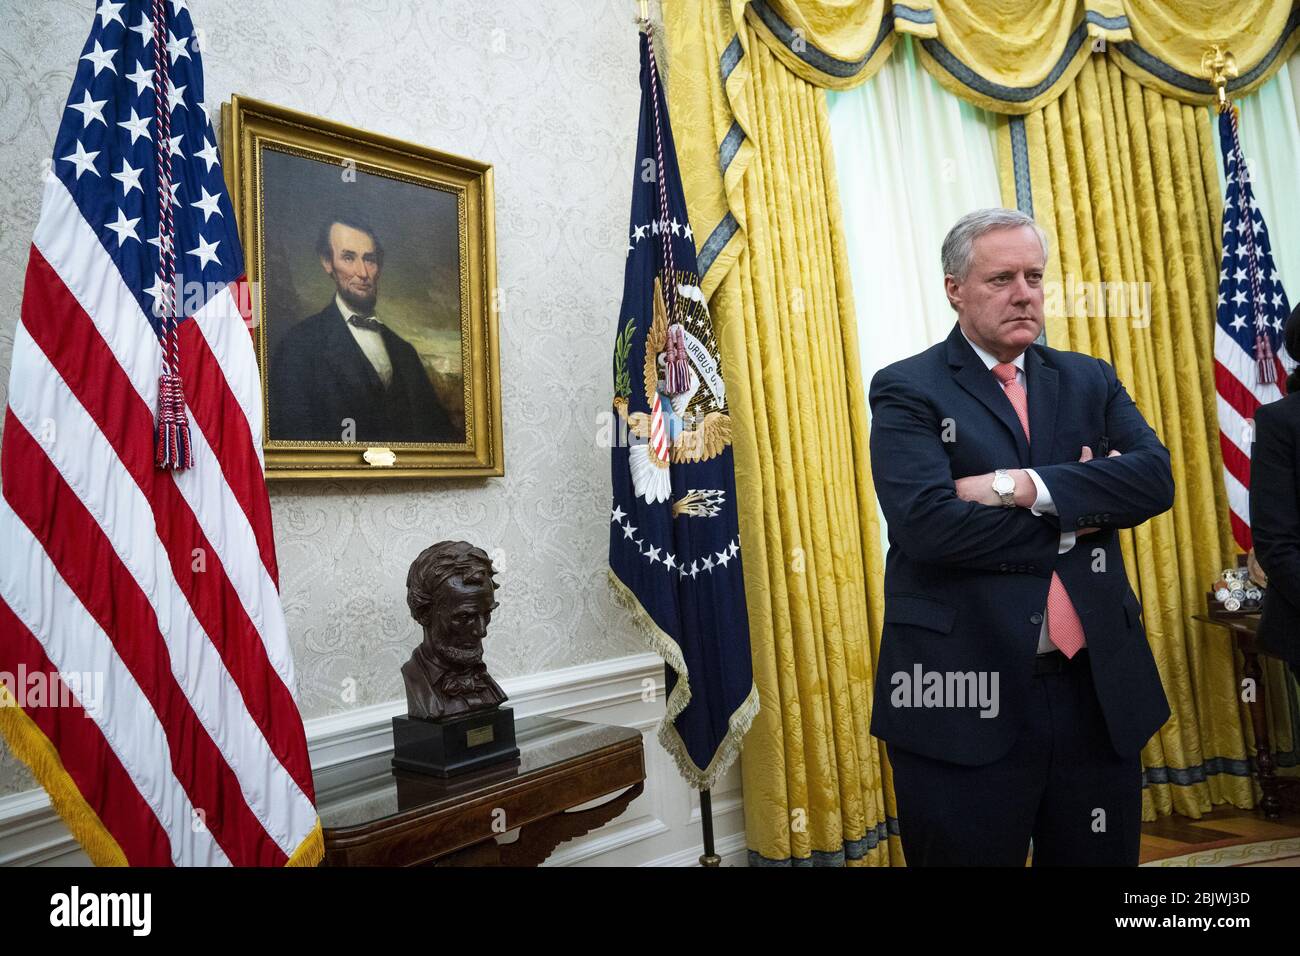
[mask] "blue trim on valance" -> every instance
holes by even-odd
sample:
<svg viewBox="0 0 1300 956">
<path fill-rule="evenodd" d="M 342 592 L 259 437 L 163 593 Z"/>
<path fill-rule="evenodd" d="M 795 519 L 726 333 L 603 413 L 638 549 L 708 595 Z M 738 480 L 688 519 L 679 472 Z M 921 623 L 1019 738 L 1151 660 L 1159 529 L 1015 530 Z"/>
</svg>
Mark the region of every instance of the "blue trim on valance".
<svg viewBox="0 0 1300 956">
<path fill-rule="evenodd" d="M 1139 67 L 1171 85 L 1192 93 L 1209 96 L 1214 94 L 1215 88 L 1208 80 L 1187 74 L 1167 64 L 1144 49 L 1133 40 L 1114 44 L 1116 49 Z M 1280 53 L 1282 48 L 1300 23 L 1300 7 L 1293 10 L 1281 34 L 1264 58 L 1247 72 L 1227 81 L 1227 91 L 1232 92 L 1253 82 L 1266 71 Z"/>
<path fill-rule="evenodd" d="M 1062 76 L 1086 38 L 1086 26 L 1081 23 L 1070 36 L 1064 52 L 1045 79 L 1030 87 L 1011 87 L 989 81 L 980 76 L 958 59 L 937 39 L 921 39 L 922 47 L 957 80 L 980 94 L 1007 102 L 1028 102 L 1051 88 Z"/>
<path fill-rule="evenodd" d="M 893 29 L 893 13 L 884 15 L 877 36 L 871 47 L 863 57 L 855 61 L 847 61 L 833 57 L 809 43 L 806 38 L 798 37 L 804 50 L 795 50 L 791 44 L 796 38 L 795 31 L 763 0 L 756 0 L 750 6 L 773 34 L 789 51 L 809 65 L 827 75 L 839 77 L 852 77 L 863 69 Z"/>
<path fill-rule="evenodd" d="M 927 25 L 935 23 L 935 18 L 933 10 L 921 10 L 908 7 L 902 4 L 894 4 L 892 8 L 893 18 L 902 19 L 912 23 Z"/>
<path fill-rule="evenodd" d="M 1117 30 L 1130 28 L 1130 24 L 1126 15 L 1121 15 L 1114 17 L 1107 17 L 1090 10 L 1085 12 L 1085 18 L 1086 22 L 1095 24 L 1105 29 Z"/>
</svg>

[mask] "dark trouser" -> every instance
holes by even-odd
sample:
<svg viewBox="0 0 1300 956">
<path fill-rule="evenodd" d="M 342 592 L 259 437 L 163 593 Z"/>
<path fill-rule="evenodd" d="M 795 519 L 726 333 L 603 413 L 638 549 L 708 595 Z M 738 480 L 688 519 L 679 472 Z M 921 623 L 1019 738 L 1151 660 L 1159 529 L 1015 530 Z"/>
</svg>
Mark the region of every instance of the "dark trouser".
<svg viewBox="0 0 1300 956">
<path fill-rule="evenodd" d="M 1138 865 L 1141 815 L 1141 769 L 1139 755 L 1121 758 L 1113 750 L 1095 692 L 1086 648 L 1069 661 L 1058 655 L 1042 664 L 1059 663 L 1059 669 L 1034 675 L 1028 700 L 1028 726 L 1007 755 L 988 765 L 969 767 L 936 760 L 888 745 L 887 750 L 893 770 L 901 841 L 908 866 L 946 865 L 1023 866 L 1033 840 L 1033 865 Z"/>
</svg>

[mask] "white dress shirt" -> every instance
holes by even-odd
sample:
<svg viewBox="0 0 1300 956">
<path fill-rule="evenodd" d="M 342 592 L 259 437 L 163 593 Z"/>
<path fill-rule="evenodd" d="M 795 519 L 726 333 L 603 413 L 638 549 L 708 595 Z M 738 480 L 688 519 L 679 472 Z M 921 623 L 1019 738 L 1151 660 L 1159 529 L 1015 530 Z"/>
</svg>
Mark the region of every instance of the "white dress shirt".
<svg viewBox="0 0 1300 956">
<path fill-rule="evenodd" d="M 1056 515 L 1057 511 L 1047 486 L 1033 469 L 1024 469 L 1034 483 L 1037 493 L 1035 501 L 1030 510 L 1036 517 L 1045 514 Z M 1049 639 L 1046 609 L 1044 609 L 1043 619 L 1037 651 L 1039 654 L 1051 652 L 1056 649 Z M 965 336 L 965 331 L 961 330 L 966 340 L 991 372 L 994 366 L 1000 364 L 999 360 Z M 1027 395 L 1027 379 L 1024 369 L 1024 356 L 1022 352 L 1011 362 L 1016 368 L 1016 379 Z M 1058 554 L 1066 553 L 1075 545 L 1077 536 L 1076 531 L 1061 531 Z M 1001 388 L 1001 381 L 995 379 Z"/>
<path fill-rule="evenodd" d="M 386 388 L 391 384 L 393 372 L 391 360 L 382 336 L 378 330 L 359 327 L 345 320 L 360 314 L 346 305 L 341 296 L 336 293 L 336 306 L 346 322 L 348 330 L 359 345 Z"/>
</svg>

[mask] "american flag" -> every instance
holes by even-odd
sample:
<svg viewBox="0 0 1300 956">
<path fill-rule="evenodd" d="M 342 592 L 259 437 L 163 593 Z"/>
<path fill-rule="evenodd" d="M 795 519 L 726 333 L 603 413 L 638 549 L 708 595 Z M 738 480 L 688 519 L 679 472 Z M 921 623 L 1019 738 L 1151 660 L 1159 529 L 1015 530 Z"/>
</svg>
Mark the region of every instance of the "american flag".
<svg viewBox="0 0 1300 956">
<path fill-rule="evenodd" d="M 1222 250 L 1214 350 L 1218 416 L 1225 482 L 1234 538 L 1244 552 L 1251 547 L 1249 506 L 1250 460 L 1254 414 L 1258 406 L 1283 397 L 1287 370 L 1292 363 L 1283 350 L 1281 332 L 1291 310 L 1272 257 L 1266 226 L 1253 195 L 1248 167 L 1242 153 L 1235 106 L 1219 114 L 1220 141 L 1227 183 L 1223 217 Z"/>
<path fill-rule="evenodd" d="M 99 2 L 58 131 L 31 252 L 14 345 L 0 464 L 0 673 L 1 725 L 11 748 L 32 770 L 96 864 L 171 865 L 278 865 L 318 862 L 322 847 L 303 723 L 292 693 L 294 675 L 282 606 L 261 456 L 262 402 L 250 330 L 239 304 L 246 300 L 241 249 L 204 100 L 199 46 L 185 0 Z"/>
</svg>

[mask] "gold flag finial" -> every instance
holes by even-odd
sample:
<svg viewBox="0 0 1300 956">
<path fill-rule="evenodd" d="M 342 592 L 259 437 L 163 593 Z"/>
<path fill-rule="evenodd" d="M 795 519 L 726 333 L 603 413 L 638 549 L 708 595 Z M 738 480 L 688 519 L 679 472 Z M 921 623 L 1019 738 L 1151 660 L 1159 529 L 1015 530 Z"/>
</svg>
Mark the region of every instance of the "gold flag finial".
<svg viewBox="0 0 1300 956">
<path fill-rule="evenodd" d="M 1201 62 L 1202 70 L 1216 89 L 1220 112 L 1228 107 L 1226 88 L 1229 78 L 1236 78 L 1239 74 L 1234 55 L 1229 51 L 1223 49 L 1217 44 L 1213 44 L 1203 53 Z"/>
</svg>

